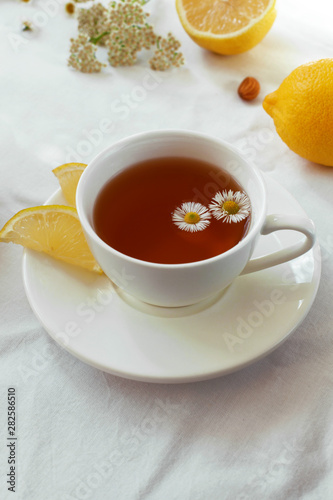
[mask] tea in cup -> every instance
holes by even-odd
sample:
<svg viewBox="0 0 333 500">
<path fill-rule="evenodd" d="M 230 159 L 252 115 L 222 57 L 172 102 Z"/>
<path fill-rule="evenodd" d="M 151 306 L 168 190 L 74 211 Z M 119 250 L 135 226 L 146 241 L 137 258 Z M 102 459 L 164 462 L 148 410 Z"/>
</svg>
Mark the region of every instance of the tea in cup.
<svg viewBox="0 0 333 500">
<path fill-rule="evenodd" d="M 98 236 L 112 248 L 131 257 L 149 262 L 164 264 L 180 264 L 204 260 L 220 254 L 235 246 L 246 235 L 250 222 L 250 214 L 248 198 L 243 189 L 230 174 L 214 165 L 194 158 L 169 156 L 144 160 L 125 169 L 110 179 L 101 190 L 96 199 L 93 211 L 93 226 Z M 220 210 L 213 211 L 214 206 L 218 207 L 215 197 L 224 192 L 227 199 L 241 192 L 244 217 L 240 217 L 240 212 L 224 219 Z M 237 203 L 231 199 L 224 202 L 230 205 Z"/>
</svg>

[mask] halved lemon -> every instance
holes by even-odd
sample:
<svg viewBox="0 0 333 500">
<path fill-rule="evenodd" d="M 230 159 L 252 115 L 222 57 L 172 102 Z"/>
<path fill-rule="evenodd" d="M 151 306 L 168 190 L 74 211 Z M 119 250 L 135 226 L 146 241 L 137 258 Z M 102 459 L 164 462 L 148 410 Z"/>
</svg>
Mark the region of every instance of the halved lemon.
<svg viewBox="0 0 333 500">
<path fill-rule="evenodd" d="M 0 232 L 0 242 L 19 244 L 27 248 L 46 253 L 55 258 L 77 266 L 97 272 L 101 274 L 102 270 L 95 260 L 88 246 L 75 208 L 59 205 L 43 205 L 22 210 L 12 217 L 5 225 Z"/>
<path fill-rule="evenodd" d="M 80 178 L 83 172 L 87 165 L 80 163 L 68 163 L 55 168 L 52 171 L 57 178 L 59 182 L 64 196 L 66 200 L 69 205 L 75 207 L 76 205 L 75 201 L 76 191 L 77 186 Z"/>
<path fill-rule="evenodd" d="M 276 17 L 275 0 L 176 0 L 176 7 L 181 23 L 188 34 L 199 46 L 220 54 L 230 55 L 244 52 L 254 47 L 261 41 L 271 28 Z"/>
</svg>

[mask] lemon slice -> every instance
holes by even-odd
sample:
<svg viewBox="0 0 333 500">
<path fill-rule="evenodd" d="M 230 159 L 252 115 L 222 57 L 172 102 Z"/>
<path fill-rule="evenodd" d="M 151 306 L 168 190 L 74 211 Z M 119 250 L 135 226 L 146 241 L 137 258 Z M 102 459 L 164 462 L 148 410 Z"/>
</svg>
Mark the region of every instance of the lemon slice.
<svg viewBox="0 0 333 500">
<path fill-rule="evenodd" d="M 217 53 L 228 55 L 242 53 L 254 47 L 261 41 L 271 28 L 276 17 L 275 0 L 176 0 L 176 6 L 179 18 L 185 30 L 194 41 L 202 47 Z"/>
<path fill-rule="evenodd" d="M 55 168 L 52 171 L 57 178 L 59 182 L 64 196 L 66 200 L 69 205 L 74 207 L 76 206 L 75 199 L 78 182 L 83 172 L 87 165 L 80 163 L 68 163 Z"/>
<path fill-rule="evenodd" d="M 27 248 L 46 253 L 55 258 L 77 266 L 97 272 L 101 274 L 102 270 L 95 260 L 88 246 L 75 208 L 58 205 L 47 205 L 45 206 L 39 206 L 22 210 L 12 217 L 5 225 L 0 232 L 0 242 L 19 244 Z"/>
</svg>

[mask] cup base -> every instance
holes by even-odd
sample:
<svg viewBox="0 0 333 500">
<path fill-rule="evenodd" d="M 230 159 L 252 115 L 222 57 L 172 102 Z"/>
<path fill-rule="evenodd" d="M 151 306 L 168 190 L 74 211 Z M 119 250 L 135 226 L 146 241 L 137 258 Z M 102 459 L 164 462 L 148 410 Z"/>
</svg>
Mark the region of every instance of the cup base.
<svg viewBox="0 0 333 500">
<path fill-rule="evenodd" d="M 198 313 L 212 306 L 221 299 L 231 285 L 228 285 L 227 287 L 215 294 L 194 304 L 184 306 L 172 307 L 165 307 L 147 303 L 137 298 L 114 285 L 117 294 L 123 302 L 142 313 L 160 317 L 166 317 L 175 318 L 184 317 Z"/>
</svg>

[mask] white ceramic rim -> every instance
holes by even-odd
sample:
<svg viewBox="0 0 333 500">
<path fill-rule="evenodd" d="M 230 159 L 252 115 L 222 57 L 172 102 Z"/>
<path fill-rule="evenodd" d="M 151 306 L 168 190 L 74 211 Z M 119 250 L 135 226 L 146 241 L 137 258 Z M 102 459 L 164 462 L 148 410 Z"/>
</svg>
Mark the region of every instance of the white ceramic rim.
<svg viewBox="0 0 333 500">
<path fill-rule="evenodd" d="M 266 210 L 267 202 L 266 187 L 261 173 L 251 160 L 245 158 L 238 149 L 222 139 L 203 133 L 199 133 L 195 131 L 178 129 L 163 129 L 155 131 L 147 131 L 129 136 L 109 146 L 102 151 L 88 164 L 80 178 L 77 188 L 76 195 L 76 207 L 81 224 L 84 230 L 94 242 L 108 251 L 130 263 L 136 263 L 150 268 L 167 269 L 179 269 L 185 267 L 187 268 L 205 265 L 235 253 L 248 244 L 249 239 L 253 238 L 253 234 L 259 233 L 266 217 Z M 113 150 L 119 147 L 123 147 L 134 140 L 146 139 L 149 136 L 155 139 L 164 138 L 166 134 L 179 137 L 179 135 L 189 139 L 201 138 L 213 144 L 227 149 L 244 161 L 251 170 L 255 177 L 262 192 L 264 202 L 256 221 L 250 227 L 245 237 L 234 247 L 223 253 L 207 259 L 194 262 L 174 264 L 163 264 L 146 261 L 129 256 L 115 249 L 103 241 L 97 234 L 91 224 L 83 207 L 82 198 L 82 193 L 87 185 L 94 169 L 98 168 L 99 162 L 109 156 Z"/>
</svg>

